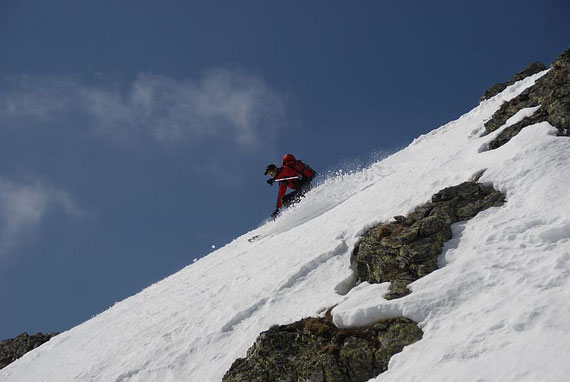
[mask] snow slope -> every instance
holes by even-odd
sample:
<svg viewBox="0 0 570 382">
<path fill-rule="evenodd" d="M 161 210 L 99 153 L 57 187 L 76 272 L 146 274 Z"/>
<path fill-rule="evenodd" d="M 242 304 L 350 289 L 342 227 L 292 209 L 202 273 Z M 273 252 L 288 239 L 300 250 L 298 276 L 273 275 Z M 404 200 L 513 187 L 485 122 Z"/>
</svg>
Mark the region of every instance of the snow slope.
<svg viewBox="0 0 570 382">
<path fill-rule="evenodd" d="M 392 358 L 388 372 L 378 376 L 377 381 L 563 381 L 570 372 L 565 351 L 570 340 L 570 213 L 570 139 L 554 136 L 555 129 L 546 123 L 529 126 L 502 148 L 486 152 L 486 143 L 501 131 L 482 137 L 483 124 L 504 101 L 513 98 L 539 78 L 543 72 L 518 82 L 459 118 L 415 140 L 409 146 L 362 171 L 325 181 L 300 203 L 277 220 L 248 233 L 166 279 L 121 302 L 88 321 L 64 333 L 0 371 L 0 381 L 219 381 L 235 359 L 243 356 L 259 334 L 274 324 L 283 324 L 323 312 L 328 307 L 339 304 L 333 311 L 334 321 L 339 326 L 362 325 L 383 317 L 403 315 L 419 322 L 425 337 Z M 350 254 L 360 235 L 373 225 L 409 211 L 441 189 L 465 181 L 481 169 L 487 169 L 481 180 L 508 194 L 506 205 L 484 211 L 468 222 L 453 225 L 454 238 L 447 243 L 440 257 L 441 269 L 410 285 L 413 293 L 399 300 L 383 300 L 388 284 L 371 285 L 364 283 L 351 290 Z M 514 123 L 535 111 L 526 108 L 506 123 Z M 259 234 L 261 239 L 250 244 L 246 239 Z"/>
</svg>

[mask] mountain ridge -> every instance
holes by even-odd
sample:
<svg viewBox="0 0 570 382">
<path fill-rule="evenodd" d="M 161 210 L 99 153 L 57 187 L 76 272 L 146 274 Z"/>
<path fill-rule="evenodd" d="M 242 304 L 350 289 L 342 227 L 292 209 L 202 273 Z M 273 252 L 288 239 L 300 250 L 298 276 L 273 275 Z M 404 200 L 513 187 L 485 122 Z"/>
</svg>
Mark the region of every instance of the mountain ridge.
<svg viewBox="0 0 570 382">
<path fill-rule="evenodd" d="M 106 381 L 183 380 L 219 380 L 237 358 L 242 357 L 261 332 L 275 325 L 291 324 L 307 316 L 324 316 L 329 307 L 336 306 L 330 313 L 336 327 L 366 326 L 375 321 L 402 316 L 419 323 L 423 338 L 390 359 L 387 371 L 379 377 L 383 380 L 448 380 L 453 377 L 465 380 L 532 380 L 540 376 L 545 380 L 558 380 L 570 370 L 558 361 L 567 341 L 568 292 L 563 289 L 570 277 L 570 222 L 567 217 L 568 141 L 548 119 L 525 127 L 496 150 L 480 150 L 507 128 L 519 122 L 530 112 L 528 107 L 519 108 L 497 129 L 487 133 L 484 124 L 504 105 L 530 89 L 546 74 L 543 70 L 514 83 L 458 119 L 416 139 L 408 147 L 358 173 L 328 180 L 276 221 L 258 228 L 179 272 L 125 300 L 83 324 L 61 334 L 0 371 L 0 381 L 48 380 Z M 506 204 L 492 213 L 485 210 L 468 222 L 453 225 L 453 239 L 445 244 L 437 262 L 446 265 L 409 285 L 412 293 L 399 299 L 385 300 L 390 285 L 363 282 L 344 295 L 334 292 L 337 285 L 355 277 L 350 267 L 352 251 L 371 228 L 412 210 L 438 191 L 483 171 L 479 182 L 490 184 L 507 196 Z M 257 234 L 266 240 L 248 243 L 247 238 Z"/>
</svg>

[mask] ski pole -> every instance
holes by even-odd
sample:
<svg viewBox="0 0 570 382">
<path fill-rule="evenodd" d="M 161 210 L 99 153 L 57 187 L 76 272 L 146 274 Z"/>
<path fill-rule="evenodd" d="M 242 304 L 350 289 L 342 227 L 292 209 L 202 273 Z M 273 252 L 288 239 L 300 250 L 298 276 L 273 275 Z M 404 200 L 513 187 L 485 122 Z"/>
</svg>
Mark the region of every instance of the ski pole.
<svg viewBox="0 0 570 382">
<path fill-rule="evenodd" d="M 273 181 L 278 182 L 290 180 L 296 180 L 294 179 L 298 180 L 302 178 L 301 177 L 300 175 L 297 176 L 284 178 L 276 179 Z"/>
</svg>

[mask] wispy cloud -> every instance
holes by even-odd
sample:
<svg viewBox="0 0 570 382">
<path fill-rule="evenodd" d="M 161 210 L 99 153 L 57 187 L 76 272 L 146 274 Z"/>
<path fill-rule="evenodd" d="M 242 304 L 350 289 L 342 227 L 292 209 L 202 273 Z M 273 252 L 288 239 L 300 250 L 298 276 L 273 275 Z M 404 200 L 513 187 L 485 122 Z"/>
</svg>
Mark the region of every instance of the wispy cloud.
<svg viewBox="0 0 570 382">
<path fill-rule="evenodd" d="M 51 210 L 59 209 L 70 215 L 76 216 L 83 214 L 77 207 L 69 195 L 64 191 L 37 180 L 29 180 L 25 182 L 16 182 L 0 177 L 0 261 L 0 266 L 5 265 L 5 261 L 13 258 L 20 248 L 33 241 L 45 218 Z"/>
<path fill-rule="evenodd" d="M 100 136 L 124 147 L 130 147 L 144 141 L 167 143 L 180 142 L 198 142 L 207 137 L 220 137 L 248 149 L 256 149 L 264 142 L 273 140 L 279 129 L 285 124 L 285 97 L 272 89 L 261 77 L 235 70 L 217 69 L 209 72 L 197 80 L 179 80 L 157 75 L 140 75 L 126 87 L 108 84 L 87 84 L 73 79 L 26 77 L 4 81 L 5 93 L 0 99 L 0 119 L 38 124 L 61 123 L 76 126 L 87 126 Z"/>
</svg>

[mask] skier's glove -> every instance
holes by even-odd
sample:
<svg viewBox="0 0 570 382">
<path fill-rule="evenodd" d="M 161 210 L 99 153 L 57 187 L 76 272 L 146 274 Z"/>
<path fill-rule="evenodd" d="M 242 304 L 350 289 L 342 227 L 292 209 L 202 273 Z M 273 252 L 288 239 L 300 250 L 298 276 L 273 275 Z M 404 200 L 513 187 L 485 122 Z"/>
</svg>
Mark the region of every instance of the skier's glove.
<svg viewBox="0 0 570 382">
<path fill-rule="evenodd" d="M 275 181 L 275 179 L 271 178 L 266 181 L 269 185 L 273 185 L 273 184 Z"/>
<path fill-rule="evenodd" d="M 277 215 L 278 216 L 280 212 L 281 211 L 277 208 L 271 215 L 272 218 L 275 219 L 276 219 Z"/>
</svg>

